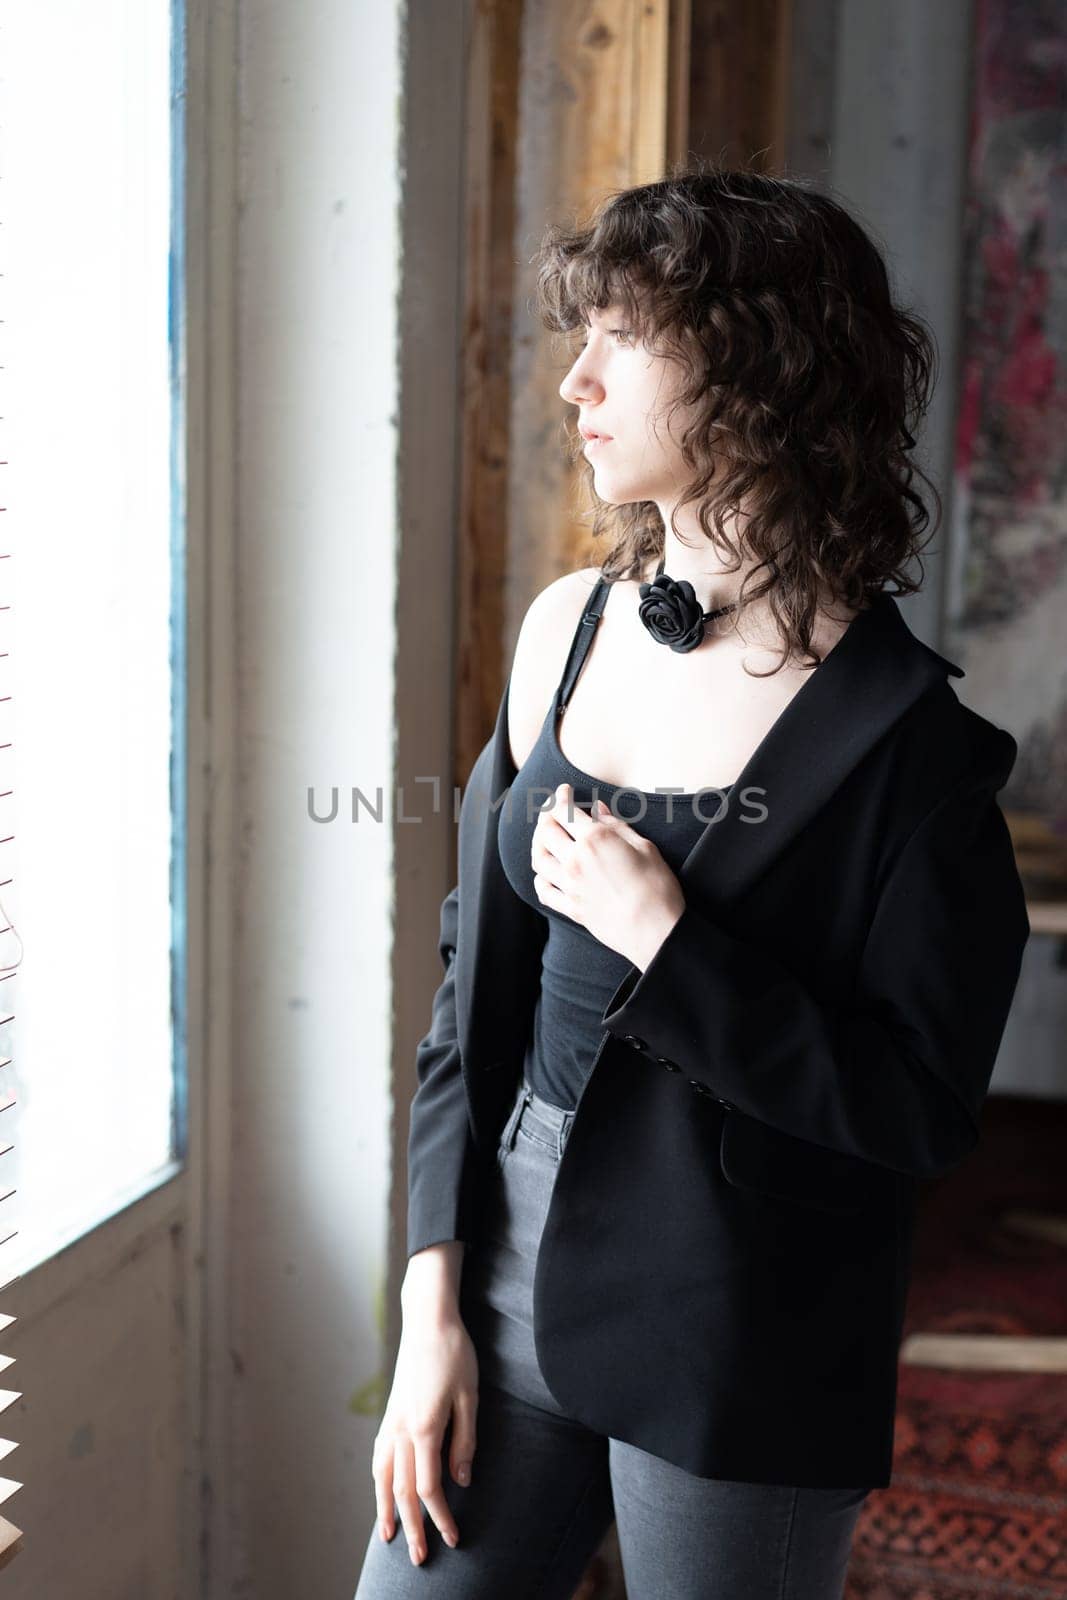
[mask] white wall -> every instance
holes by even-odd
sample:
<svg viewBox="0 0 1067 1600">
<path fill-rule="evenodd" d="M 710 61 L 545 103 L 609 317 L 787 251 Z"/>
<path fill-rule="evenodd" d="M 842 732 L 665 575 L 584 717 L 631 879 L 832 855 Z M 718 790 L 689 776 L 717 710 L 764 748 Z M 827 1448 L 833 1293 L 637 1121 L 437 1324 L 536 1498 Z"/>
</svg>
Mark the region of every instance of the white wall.
<svg viewBox="0 0 1067 1600">
<path fill-rule="evenodd" d="M 230 1586 L 259 1600 L 323 1600 L 351 1595 L 373 1508 L 368 1467 L 382 1377 L 379 1320 L 386 1265 L 390 1188 L 395 606 L 397 565 L 397 325 L 401 6 L 379 0 L 243 0 L 239 10 L 240 157 L 237 318 L 238 429 L 235 611 L 238 706 L 235 973 L 233 1004 L 232 1420 Z M 347 821 L 344 791 L 384 792 L 386 821 Z M 307 786 L 328 806 L 331 785 L 342 788 L 341 815 L 329 825 L 308 820 Z"/>
</svg>

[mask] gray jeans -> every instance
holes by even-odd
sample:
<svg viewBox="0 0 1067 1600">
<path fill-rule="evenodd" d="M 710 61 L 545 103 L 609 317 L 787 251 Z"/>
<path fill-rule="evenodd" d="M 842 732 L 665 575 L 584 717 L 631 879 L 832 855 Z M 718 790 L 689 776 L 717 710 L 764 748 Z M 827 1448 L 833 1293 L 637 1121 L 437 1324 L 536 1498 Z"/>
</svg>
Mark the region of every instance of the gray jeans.
<svg viewBox="0 0 1067 1600">
<path fill-rule="evenodd" d="M 399 1514 L 393 1539 L 386 1545 L 372 1525 L 355 1600 L 570 1600 L 588 1562 L 615 1520 L 628 1600 L 841 1600 L 854 1528 L 868 1490 L 799 1488 L 703 1478 L 567 1418 L 546 1387 L 536 1361 L 532 1332 L 532 1286 L 538 1241 L 573 1114 L 541 1099 L 522 1083 L 500 1140 L 498 1202 L 484 1241 L 464 1254 L 462 1313 L 478 1355 L 479 1385 L 475 1453 L 469 1487 L 455 1485 L 448 1467 L 449 1427 L 442 1442 L 442 1483 L 460 1533 L 457 1549 L 447 1547 L 423 1506 L 427 1556 L 419 1566 L 412 1565 Z"/>
</svg>

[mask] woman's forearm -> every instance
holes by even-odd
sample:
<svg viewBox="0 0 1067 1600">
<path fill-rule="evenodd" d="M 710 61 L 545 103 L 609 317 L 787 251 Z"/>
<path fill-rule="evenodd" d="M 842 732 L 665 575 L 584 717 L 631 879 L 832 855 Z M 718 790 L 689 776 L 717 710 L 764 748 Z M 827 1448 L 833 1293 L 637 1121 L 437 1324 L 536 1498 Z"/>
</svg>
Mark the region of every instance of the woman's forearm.
<svg viewBox="0 0 1067 1600">
<path fill-rule="evenodd" d="M 428 1246 L 410 1256 L 401 1289 L 401 1303 L 403 1314 L 426 1318 L 451 1318 L 459 1315 L 459 1292 L 465 1244 L 460 1240 L 447 1240 Z"/>
</svg>

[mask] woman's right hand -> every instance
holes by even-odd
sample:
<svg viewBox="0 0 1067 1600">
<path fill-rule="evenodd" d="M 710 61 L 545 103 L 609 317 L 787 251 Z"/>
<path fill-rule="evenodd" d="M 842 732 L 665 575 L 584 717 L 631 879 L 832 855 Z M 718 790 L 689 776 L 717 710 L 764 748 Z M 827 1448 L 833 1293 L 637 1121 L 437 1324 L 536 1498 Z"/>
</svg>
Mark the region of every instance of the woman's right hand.
<svg viewBox="0 0 1067 1600">
<path fill-rule="evenodd" d="M 427 1553 L 421 1499 L 446 1543 L 454 1547 L 460 1536 L 444 1493 L 441 1472 L 442 1441 L 450 1418 L 452 1422 L 448 1467 L 455 1482 L 467 1486 L 476 1446 L 475 1426 L 478 1398 L 478 1368 L 474 1345 L 456 1309 L 439 1312 L 421 1309 L 405 1314 L 391 1392 L 373 1448 L 372 1465 L 380 1536 L 388 1541 L 396 1531 L 392 1506 L 395 1498 L 413 1562 L 419 1565 Z"/>
</svg>

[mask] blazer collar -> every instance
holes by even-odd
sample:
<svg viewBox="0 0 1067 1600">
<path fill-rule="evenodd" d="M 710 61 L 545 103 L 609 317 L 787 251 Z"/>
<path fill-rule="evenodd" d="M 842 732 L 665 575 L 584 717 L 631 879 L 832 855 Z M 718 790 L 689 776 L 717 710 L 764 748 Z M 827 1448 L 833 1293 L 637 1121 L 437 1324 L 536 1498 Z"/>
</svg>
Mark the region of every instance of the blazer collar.
<svg viewBox="0 0 1067 1600">
<path fill-rule="evenodd" d="M 864 757 L 921 695 L 948 675 L 963 677 L 965 671 L 921 642 L 908 628 L 894 596 L 884 591 L 852 619 L 842 635 L 776 719 L 733 785 L 728 808 L 719 821 L 709 820 L 678 870 L 679 882 L 698 891 L 696 896 L 724 906 L 740 900 L 827 801 Z M 498 954 L 505 958 L 510 939 L 521 933 L 501 925 L 508 904 L 527 925 L 520 931 L 531 938 L 535 920 L 543 934 L 543 918 L 515 894 L 503 871 L 497 846 L 497 808 L 483 807 L 485 822 L 474 889 L 476 925 L 471 946 L 471 978 L 474 982 Z M 510 671 L 486 754 L 490 800 L 498 803 L 517 777 L 508 742 L 506 718 Z M 702 809 L 712 819 L 721 808 L 715 794 L 710 792 Z M 765 806 L 767 815 L 755 822 L 754 807 Z"/>
</svg>

